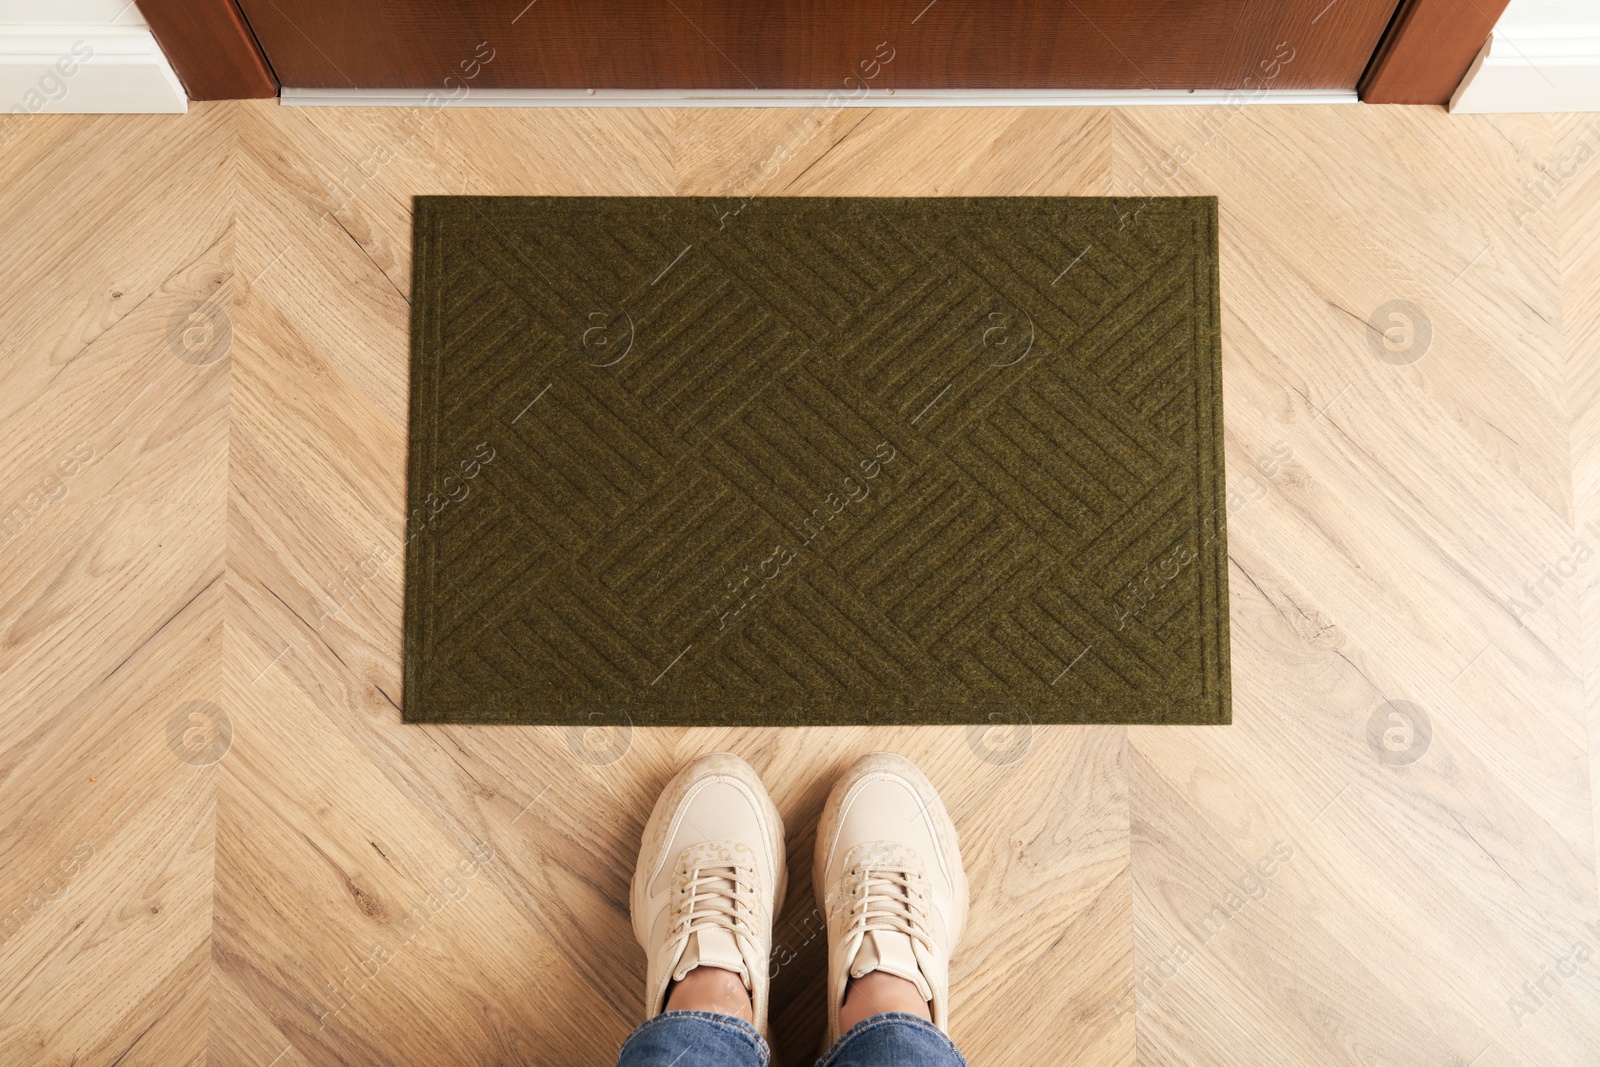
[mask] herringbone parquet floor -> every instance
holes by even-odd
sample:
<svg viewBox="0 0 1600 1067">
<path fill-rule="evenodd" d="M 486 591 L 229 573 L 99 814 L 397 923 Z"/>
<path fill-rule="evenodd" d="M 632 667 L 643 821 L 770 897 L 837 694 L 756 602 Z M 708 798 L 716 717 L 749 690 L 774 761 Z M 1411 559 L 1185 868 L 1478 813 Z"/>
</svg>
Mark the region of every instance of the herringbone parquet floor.
<svg viewBox="0 0 1600 1067">
<path fill-rule="evenodd" d="M 0 1064 L 607 1064 L 637 1016 L 644 963 L 624 920 L 630 862 L 653 795 L 678 764 L 710 748 L 740 751 L 763 773 L 786 820 L 797 885 L 805 885 L 813 824 L 833 773 L 868 748 L 899 749 L 930 771 L 959 822 L 975 893 L 968 941 L 955 960 L 954 1035 L 975 1064 L 1585 1065 L 1600 1047 L 1600 941 L 1591 778 L 1600 756 L 1600 173 L 1600 133 L 1578 118 L 1449 116 L 1430 108 L 1055 110 L 294 110 L 267 103 L 196 105 L 188 116 L 19 119 L 0 164 L 0 460 L 7 475 L 0 507 Z M 401 725 L 398 721 L 412 194 L 729 194 L 1217 194 L 1220 198 L 1234 721 L 1228 728 L 615 730 Z M 776 933 L 776 1041 L 786 1063 L 806 1063 L 822 1031 L 823 942 L 811 900 L 795 893 Z"/>
</svg>

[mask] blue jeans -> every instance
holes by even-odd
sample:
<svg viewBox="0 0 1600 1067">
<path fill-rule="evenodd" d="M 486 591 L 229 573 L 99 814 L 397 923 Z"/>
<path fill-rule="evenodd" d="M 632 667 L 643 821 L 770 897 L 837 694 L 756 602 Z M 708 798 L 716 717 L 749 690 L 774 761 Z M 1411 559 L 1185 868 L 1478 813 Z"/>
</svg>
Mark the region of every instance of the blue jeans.
<svg viewBox="0 0 1600 1067">
<path fill-rule="evenodd" d="M 732 1016 L 696 1011 L 667 1011 L 643 1023 L 623 1042 L 616 1067 L 768 1067 L 771 1056 L 767 1043 L 752 1026 Z M 966 1062 L 945 1034 L 929 1022 L 909 1014 L 887 1013 L 869 1017 L 844 1034 L 819 1062 L 817 1067 L 967 1067 Z"/>
</svg>

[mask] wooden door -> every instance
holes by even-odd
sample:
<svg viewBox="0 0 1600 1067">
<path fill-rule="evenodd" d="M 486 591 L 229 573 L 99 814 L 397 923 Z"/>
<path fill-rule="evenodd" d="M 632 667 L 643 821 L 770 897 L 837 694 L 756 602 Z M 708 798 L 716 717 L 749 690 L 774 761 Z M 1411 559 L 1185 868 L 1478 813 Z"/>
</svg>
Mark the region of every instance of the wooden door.
<svg viewBox="0 0 1600 1067">
<path fill-rule="evenodd" d="M 753 89 L 1026 88 L 1117 89 L 1354 89 L 1395 9 L 1393 0 L 702 0 L 237 0 L 283 86 L 310 88 L 404 88 L 450 92 L 465 84 L 475 88 Z"/>
</svg>

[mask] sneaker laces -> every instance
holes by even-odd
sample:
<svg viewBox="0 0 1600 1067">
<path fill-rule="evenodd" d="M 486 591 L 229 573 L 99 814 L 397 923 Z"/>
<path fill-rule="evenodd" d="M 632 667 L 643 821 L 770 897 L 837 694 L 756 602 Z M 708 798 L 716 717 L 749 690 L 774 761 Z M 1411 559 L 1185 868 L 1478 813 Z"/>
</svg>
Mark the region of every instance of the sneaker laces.
<svg viewBox="0 0 1600 1067">
<path fill-rule="evenodd" d="M 933 948 L 930 928 L 929 905 L 925 879 L 921 873 L 900 867 L 861 865 L 857 870 L 859 877 L 856 898 L 852 906 L 851 925 L 852 934 L 861 936 L 878 931 L 905 935 L 928 950 Z"/>
<path fill-rule="evenodd" d="M 755 925 L 758 908 L 754 872 L 747 864 L 730 861 L 695 866 L 674 900 L 674 936 L 684 938 L 703 930 L 723 930 L 755 940 L 759 936 Z"/>
</svg>

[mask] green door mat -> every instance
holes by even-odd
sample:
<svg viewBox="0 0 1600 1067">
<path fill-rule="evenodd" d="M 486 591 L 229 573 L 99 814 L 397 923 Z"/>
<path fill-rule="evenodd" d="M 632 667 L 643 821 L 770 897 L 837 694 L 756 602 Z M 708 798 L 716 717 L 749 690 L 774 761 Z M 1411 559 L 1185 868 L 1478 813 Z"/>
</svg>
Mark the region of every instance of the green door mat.
<svg viewBox="0 0 1600 1067">
<path fill-rule="evenodd" d="M 1228 723 L 1230 710 L 1216 200 L 1080 198 L 417 198 L 415 202 L 409 477 L 404 640 L 404 719 L 413 722 L 678 725 L 792 725 L 894 723 Z"/>
</svg>

